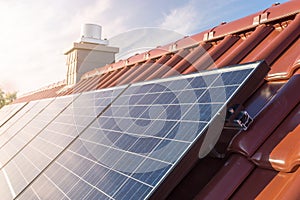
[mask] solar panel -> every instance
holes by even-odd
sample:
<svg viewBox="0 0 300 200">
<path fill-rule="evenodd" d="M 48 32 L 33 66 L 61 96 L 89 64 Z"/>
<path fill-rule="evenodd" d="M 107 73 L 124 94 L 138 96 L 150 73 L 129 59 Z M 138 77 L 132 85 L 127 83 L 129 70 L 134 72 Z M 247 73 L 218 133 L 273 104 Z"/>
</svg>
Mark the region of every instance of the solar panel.
<svg viewBox="0 0 300 200">
<path fill-rule="evenodd" d="M 13 197 L 14 197 L 26 187 L 26 185 L 30 183 L 53 159 L 75 139 L 77 135 L 83 131 L 111 102 L 122 90 L 122 88 L 114 90 L 103 90 L 96 92 L 88 92 L 82 94 L 77 98 L 67 107 L 50 123 L 42 130 L 20 151 L 2 168 L 2 172 L 7 174 L 7 185 L 12 185 L 11 190 L 0 191 L 0 195 L 8 193 Z M 67 97 L 69 99 L 75 97 Z M 56 100 L 51 104 L 55 104 Z"/>
<path fill-rule="evenodd" d="M 65 98 L 61 98 L 63 99 L 58 99 L 54 100 L 50 99 L 46 100 L 41 103 L 39 108 L 43 109 L 40 113 L 32 112 L 28 115 L 24 116 L 24 120 L 20 123 L 17 124 L 20 126 L 13 126 L 17 129 L 13 129 L 5 134 L 3 134 L 4 138 L 3 143 L 0 149 L 0 169 L 18 152 L 36 135 L 52 120 L 57 116 L 66 105 L 64 104 L 68 103 Z M 47 106 L 44 110 L 43 108 L 46 106 Z M 52 104 L 48 103 L 52 102 Z"/>
<path fill-rule="evenodd" d="M 247 81 L 254 80 L 253 85 L 258 85 L 268 71 L 261 62 L 257 62 L 232 68 L 228 68 L 147 82 L 130 85 L 91 125 L 86 128 L 82 134 L 68 147 L 19 195 L 17 199 L 51 198 L 84 199 L 140 199 L 149 198 L 157 194 L 162 186 L 168 184 L 166 180 L 176 169 L 181 161 L 198 142 L 202 140 L 210 124 L 219 117 L 220 113 L 233 98 L 242 92 L 243 96 L 250 92 L 242 91 Z M 210 148 L 215 141 L 211 141 Z"/>
<path fill-rule="evenodd" d="M 12 125 L 6 128 L 6 126 L 6 125 L 11 123 L 11 120 L 8 121 L 5 125 L 5 126 L 1 127 L 0 144 L 0 150 L 1 152 L 1 148 L 11 139 L 30 122 L 52 101 L 54 100 L 52 99 L 44 99 L 46 100 L 35 101 L 29 102 L 27 106 L 24 108 L 31 108 L 26 113 L 19 118 L 16 122 L 12 123 Z M 24 110 L 22 109 L 18 114 L 22 111 Z"/>
<path fill-rule="evenodd" d="M 7 131 L 10 127 L 14 126 L 15 123 L 21 118 L 29 111 L 39 102 L 37 101 L 34 101 L 30 102 L 25 106 L 10 119 L 4 124 L 0 128 L 0 138 L 2 134 Z M 1 142 L 1 138 L 0 140 Z"/>
<path fill-rule="evenodd" d="M 2 126 L 12 117 L 27 104 L 25 103 L 20 103 L 16 104 L 13 104 L 7 105 L 2 108 L 1 107 L 0 114 L 0 127 Z"/>
</svg>

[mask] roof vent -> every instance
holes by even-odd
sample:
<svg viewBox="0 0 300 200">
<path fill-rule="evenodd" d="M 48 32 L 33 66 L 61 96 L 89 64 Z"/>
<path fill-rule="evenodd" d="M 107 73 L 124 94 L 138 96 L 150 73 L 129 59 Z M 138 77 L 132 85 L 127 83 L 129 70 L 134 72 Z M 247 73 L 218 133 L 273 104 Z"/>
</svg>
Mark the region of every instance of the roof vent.
<svg viewBox="0 0 300 200">
<path fill-rule="evenodd" d="M 102 28 L 100 25 L 94 24 L 83 24 L 81 28 L 81 40 L 79 41 L 86 43 L 90 43 L 99 44 L 108 45 L 108 41 L 106 40 L 101 40 L 101 36 Z"/>
</svg>

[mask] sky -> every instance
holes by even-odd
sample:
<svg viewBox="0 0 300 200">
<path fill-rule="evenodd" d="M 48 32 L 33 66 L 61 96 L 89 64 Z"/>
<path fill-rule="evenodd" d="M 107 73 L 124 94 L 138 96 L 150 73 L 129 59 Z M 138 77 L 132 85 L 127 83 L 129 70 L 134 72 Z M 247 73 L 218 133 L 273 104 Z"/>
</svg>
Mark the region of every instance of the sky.
<svg viewBox="0 0 300 200">
<path fill-rule="evenodd" d="M 35 90 L 47 85 L 64 80 L 66 75 L 66 57 L 63 53 L 73 46 L 71 44 L 79 39 L 81 25 L 87 23 L 94 23 L 102 26 L 102 37 L 112 41 L 113 45 L 117 46 L 120 41 L 118 36 L 131 31 L 148 27 L 170 31 L 177 33 L 174 37 L 195 34 L 217 25 L 224 21 L 229 22 L 270 7 L 273 3 L 278 2 L 282 3 L 288 0 L 253 0 L 249 1 L 241 0 L 189 0 L 185 1 L 179 0 L 151 0 L 146 1 L 134 0 L 45 0 L 41 1 L 33 0 L 0 0 L 0 22 L 1 26 L 0 35 L 0 87 L 7 92 L 12 92 L 16 91 L 21 94 Z M 170 42 L 167 40 L 161 40 L 161 42 Z"/>
</svg>

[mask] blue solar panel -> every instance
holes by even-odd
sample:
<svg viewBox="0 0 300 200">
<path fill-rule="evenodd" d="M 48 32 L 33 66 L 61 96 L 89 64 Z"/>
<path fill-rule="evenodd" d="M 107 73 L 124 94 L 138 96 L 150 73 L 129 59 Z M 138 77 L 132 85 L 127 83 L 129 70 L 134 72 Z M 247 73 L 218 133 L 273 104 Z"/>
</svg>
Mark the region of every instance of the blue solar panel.
<svg viewBox="0 0 300 200">
<path fill-rule="evenodd" d="M 20 149 L 21 147 L 22 149 L 21 143 L 17 141 L 22 140 L 23 134 L 18 137 L 15 136 L 20 132 L 24 132 L 23 129 L 24 128 L 28 125 L 30 128 L 32 120 L 53 100 L 48 99 L 50 100 L 45 100 L 41 101 L 22 117 L 22 119 L 17 121 L 14 125 L 8 128 L 0 137 L 0 158 L 1 166 L 7 162 L 17 151 L 18 153 L 18 145 Z M 28 130 L 30 129 L 29 127 Z"/>
<path fill-rule="evenodd" d="M 29 160 L 25 157 L 21 160 L 15 161 L 14 159 L 18 153 L 23 152 L 24 147 L 42 130 L 54 119 L 55 119 L 66 106 L 71 103 L 73 98 L 65 97 L 57 99 L 48 99 L 42 100 L 29 112 L 20 120 L 3 135 L 5 136 L 1 141 L 0 156 L 1 170 L 0 175 L 2 172 L 4 179 L 0 181 L 4 183 L 9 186 L 9 190 L 0 189 L 0 195 L 7 196 L 11 196 L 11 199 L 18 194 L 16 191 L 20 190 L 24 184 L 26 185 L 26 176 L 36 171 L 38 169 L 34 166 L 24 167 L 23 169 L 23 162 L 31 162 L 43 163 L 43 160 Z M 47 149 L 47 145 L 43 147 Z"/>
<path fill-rule="evenodd" d="M 24 115 L 29 111 L 37 104 L 38 104 L 38 101 L 34 101 L 30 102 L 19 111 L 10 119 L 4 124 L 0 127 L 0 138 L 1 136 L 1 135 L 7 131 L 10 127 L 14 126 L 17 121 L 22 118 L 23 118 Z M 23 121 L 23 120 L 24 119 L 20 120 Z M 1 138 L 0 140 L 1 142 Z"/>
<path fill-rule="evenodd" d="M 111 105 L 104 110 L 95 121 L 88 126 L 70 146 L 64 150 L 62 154 L 17 197 L 21 199 L 42 198 L 51 198 L 55 197 L 77 199 L 141 199 L 148 198 L 159 188 L 193 146 L 204 134 L 211 122 L 217 118 L 226 105 L 238 92 L 245 84 L 247 80 L 254 77 L 257 67 L 261 63 L 257 63 L 194 74 L 130 85 Z M 262 73 L 255 78 L 260 78 L 258 82 L 266 75 Z M 210 149 L 216 141 L 212 141 Z"/>
<path fill-rule="evenodd" d="M 19 152 L 15 153 L 13 157 L 5 163 L 5 166 L 1 169 L 3 173 L 6 173 L 9 181 L 8 185 L 12 185 L 13 192 L 10 191 L 13 197 L 17 195 L 42 171 L 47 167 L 52 160 L 57 156 L 98 116 L 111 102 L 122 90 L 122 88 L 114 90 L 104 90 L 96 92 L 88 92 L 80 95 L 64 97 L 62 102 L 64 106 L 60 105 L 60 109 L 64 107 L 63 111 L 50 122 L 29 141 Z M 59 105 L 57 98 L 51 105 Z M 1 190 L 0 195 L 10 192 Z M 51 112 L 48 108 L 44 112 Z M 20 135 L 14 138 L 20 139 Z"/>
<path fill-rule="evenodd" d="M 42 101 L 36 109 L 33 109 L 28 115 L 24 116 L 24 120 L 21 120 L 21 122 L 14 126 L 14 128 L 6 132 L 4 135 L 5 136 L 1 142 L 0 155 L 0 166 L 1 168 L 18 152 L 47 125 L 50 121 L 54 119 L 69 102 L 65 98 L 55 100 L 56 103 L 54 103 L 53 99 L 49 99 Z M 42 108 L 42 112 L 38 113 L 37 112 L 41 111 Z M 49 105 L 50 101 L 52 104 Z M 45 106 L 47 106 L 45 110 Z"/>
</svg>

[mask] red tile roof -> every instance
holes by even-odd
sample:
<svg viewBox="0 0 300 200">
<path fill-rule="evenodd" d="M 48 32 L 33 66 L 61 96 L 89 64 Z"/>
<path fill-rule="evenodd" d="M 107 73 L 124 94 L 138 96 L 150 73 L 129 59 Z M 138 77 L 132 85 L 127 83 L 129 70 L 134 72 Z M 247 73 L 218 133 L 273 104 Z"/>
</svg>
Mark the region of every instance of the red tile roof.
<svg viewBox="0 0 300 200">
<path fill-rule="evenodd" d="M 206 31 L 149 51 L 86 73 L 78 84 L 71 88 L 63 90 L 63 85 L 42 91 L 20 98 L 16 102 L 28 101 L 36 99 L 76 93 L 130 83 L 175 75 L 180 73 L 186 74 L 201 70 L 219 68 L 233 64 L 238 64 L 260 60 L 264 60 L 270 65 L 271 69 L 262 86 L 254 92 L 244 105 L 245 109 L 254 117 L 253 125 L 246 131 L 240 131 L 224 129 L 214 152 L 210 156 L 189 165 L 178 177 L 184 177 L 169 195 L 169 199 L 223 199 L 227 198 L 240 199 L 252 199 L 256 197 L 260 199 L 300 199 L 300 172 L 299 168 L 300 160 L 300 126 L 299 107 L 300 97 L 299 89 L 300 81 L 300 39 L 300 1 L 296 0 L 287 2 L 281 5 L 275 5 L 265 10 L 235 21 L 223 24 Z"/>
<path fill-rule="evenodd" d="M 300 159 L 299 155 L 300 151 L 300 146 L 298 141 L 299 139 L 300 127 L 299 123 L 300 121 L 300 117 L 299 113 L 300 111 L 300 107 L 299 103 L 297 105 L 277 128 L 264 144 L 259 148 L 251 158 L 253 162 L 260 166 L 264 168 L 275 169 L 278 171 L 290 172 L 294 170 L 299 164 Z"/>
<path fill-rule="evenodd" d="M 40 99 L 49 98 L 54 97 L 59 95 L 59 91 L 63 89 L 66 85 L 65 81 L 61 81 L 61 82 L 56 83 L 45 87 L 38 90 L 22 96 L 17 98 L 13 103 L 27 102 Z"/>
</svg>

